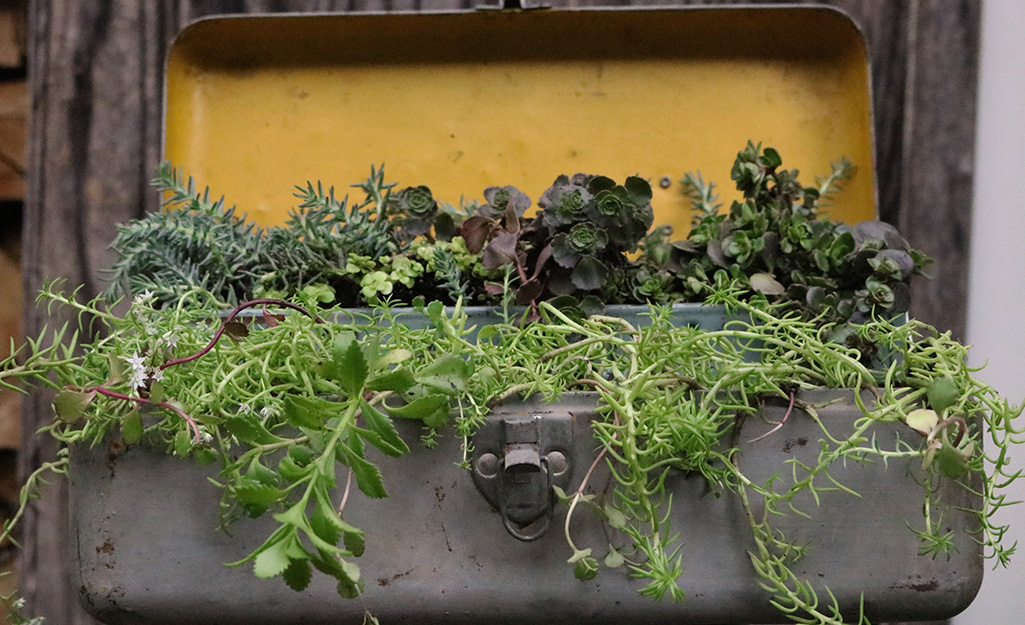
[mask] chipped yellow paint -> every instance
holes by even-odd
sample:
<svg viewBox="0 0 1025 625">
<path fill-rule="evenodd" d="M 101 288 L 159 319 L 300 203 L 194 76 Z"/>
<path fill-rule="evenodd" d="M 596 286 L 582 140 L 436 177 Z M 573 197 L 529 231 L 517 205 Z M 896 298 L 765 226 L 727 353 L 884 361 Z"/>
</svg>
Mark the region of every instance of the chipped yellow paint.
<svg viewBox="0 0 1025 625">
<path fill-rule="evenodd" d="M 262 224 L 281 223 L 295 203 L 292 186 L 318 180 L 344 196 L 349 185 L 367 177 L 371 164 L 385 164 L 386 178 L 403 186 L 427 184 L 439 199 L 457 205 L 461 196 L 481 198 L 485 186 L 513 184 L 535 199 L 561 173 L 601 173 L 620 180 L 636 173 L 653 181 L 656 223 L 670 223 L 683 235 L 690 219 L 678 182 L 688 171 L 700 171 L 728 201 L 737 197 L 728 174 L 733 159 L 750 139 L 778 149 L 787 168 L 798 167 L 806 184 L 829 171 L 829 162 L 846 155 L 860 170 L 833 209 L 835 216 L 851 222 L 874 217 L 875 201 L 867 59 L 861 35 L 845 16 L 827 9 L 787 9 L 693 9 L 497 12 L 448 14 L 251 17 L 206 20 L 189 27 L 174 45 L 168 64 L 165 157 Z M 667 190 L 657 184 L 664 178 L 674 183 Z"/>
</svg>

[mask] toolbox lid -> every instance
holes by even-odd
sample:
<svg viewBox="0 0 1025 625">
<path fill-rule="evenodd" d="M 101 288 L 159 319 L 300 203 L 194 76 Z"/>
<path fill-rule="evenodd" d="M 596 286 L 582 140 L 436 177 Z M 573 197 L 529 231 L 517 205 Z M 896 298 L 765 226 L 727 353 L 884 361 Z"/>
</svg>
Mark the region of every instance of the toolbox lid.
<svg viewBox="0 0 1025 625">
<path fill-rule="evenodd" d="M 404 186 L 427 184 L 439 200 L 457 205 L 462 196 L 481 199 L 487 185 L 514 185 L 536 200 L 559 174 L 598 173 L 620 180 L 635 173 L 652 181 L 657 224 L 670 223 L 679 237 L 689 230 L 690 212 L 678 185 L 685 172 L 700 172 L 726 202 L 739 197 L 728 175 L 735 155 L 751 140 L 780 151 L 786 168 L 800 168 L 804 185 L 830 172 L 830 163 L 844 155 L 860 169 L 829 212 L 848 223 L 874 218 L 876 211 L 868 60 L 863 36 L 846 14 L 824 7 L 694 8 L 484 11 L 454 13 L 243 16 L 207 18 L 185 28 L 171 48 L 167 71 L 164 157 L 261 224 L 281 223 L 295 204 L 294 185 L 320 181 L 342 195 L 369 175 L 371 165 L 385 164 L 386 179 Z"/>
</svg>

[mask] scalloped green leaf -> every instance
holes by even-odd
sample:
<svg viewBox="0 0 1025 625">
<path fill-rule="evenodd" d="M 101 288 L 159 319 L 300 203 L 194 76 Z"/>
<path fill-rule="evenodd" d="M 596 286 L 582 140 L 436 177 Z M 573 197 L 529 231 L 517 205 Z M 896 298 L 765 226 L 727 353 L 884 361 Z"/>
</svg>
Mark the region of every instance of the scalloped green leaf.
<svg viewBox="0 0 1025 625">
<path fill-rule="evenodd" d="M 359 343 L 351 333 L 345 333 L 336 337 L 335 343 L 331 350 L 331 362 L 326 371 L 327 375 L 337 381 L 344 391 L 351 396 L 361 394 L 369 373 L 369 366 Z"/>
<path fill-rule="evenodd" d="M 372 435 L 364 435 L 364 438 L 388 456 L 397 457 L 409 452 L 409 448 L 399 435 L 392 421 L 388 416 L 361 399 L 361 410 L 367 429 Z"/>
<path fill-rule="evenodd" d="M 246 473 L 246 477 L 262 484 L 276 487 L 280 482 L 280 477 L 278 473 L 262 464 L 257 456 L 250 464 Z"/>
<path fill-rule="evenodd" d="M 341 414 L 344 408 L 342 404 L 319 398 L 306 397 L 294 395 L 285 396 L 283 415 L 288 423 L 297 427 L 318 429 L 323 428 L 326 421 Z"/>
<path fill-rule="evenodd" d="M 242 504 L 247 505 L 267 505 L 281 500 L 287 493 L 287 491 L 265 484 L 249 478 L 242 478 L 241 482 L 235 486 L 234 491 L 236 499 Z"/>
<path fill-rule="evenodd" d="M 432 394 L 417 399 L 413 401 L 400 406 L 384 405 L 387 412 L 397 417 L 409 419 L 415 419 L 422 420 L 429 417 L 441 407 L 448 407 L 449 399 L 446 395 L 438 394 Z"/>
<path fill-rule="evenodd" d="M 380 470 L 347 445 L 339 445 L 338 450 L 344 462 L 352 471 L 361 492 L 372 498 L 383 498 L 387 496 Z"/>
<path fill-rule="evenodd" d="M 313 532 L 322 540 L 332 545 L 336 545 L 344 533 L 342 524 L 335 522 L 337 515 L 331 505 L 320 502 L 318 502 L 310 519 L 310 525 Z"/>
<path fill-rule="evenodd" d="M 452 354 L 443 354 L 420 371 L 416 380 L 422 385 L 436 391 L 450 395 L 464 391 L 473 369 L 472 364 L 462 357 Z"/>
<path fill-rule="evenodd" d="M 416 380 L 410 370 L 405 368 L 399 368 L 373 377 L 367 383 L 367 388 L 376 391 L 390 391 L 398 393 L 402 393 L 410 389 L 416 384 Z"/>
<path fill-rule="evenodd" d="M 293 533 L 283 535 L 278 541 L 265 546 L 256 556 L 254 560 L 254 575 L 259 578 L 270 578 L 282 574 L 289 565 L 290 561 L 288 556 L 289 542 L 295 538 Z"/>
<path fill-rule="evenodd" d="M 346 532 L 343 537 L 345 547 L 356 557 L 362 556 L 365 551 L 365 545 L 364 534 L 361 532 Z"/>
<path fill-rule="evenodd" d="M 223 425 L 241 442 L 249 444 L 271 444 L 285 440 L 271 433 L 253 413 L 240 413 L 224 417 Z"/>
<path fill-rule="evenodd" d="M 289 455 L 284 455 L 278 463 L 278 473 L 285 479 L 293 482 L 304 478 L 317 469 L 312 465 L 301 465 Z"/>
<path fill-rule="evenodd" d="M 312 577 L 312 568 L 309 561 L 304 559 L 298 559 L 296 560 L 291 560 L 282 575 L 285 582 L 293 591 L 303 591 L 308 587 Z"/>
<path fill-rule="evenodd" d="M 290 458 L 295 461 L 297 465 L 302 466 L 308 465 L 310 463 L 316 458 L 316 453 L 309 445 L 303 444 L 290 445 L 287 453 Z"/>
<path fill-rule="evenodd" d="M 355 599 L 362 593 L 362 583 L 358 581 L 353 581 L 347 578 L 345 579 L 338 579 L 338 583 L 336 587 L 337 592 L 342 598 L 349 599 Z"/>
</svg>

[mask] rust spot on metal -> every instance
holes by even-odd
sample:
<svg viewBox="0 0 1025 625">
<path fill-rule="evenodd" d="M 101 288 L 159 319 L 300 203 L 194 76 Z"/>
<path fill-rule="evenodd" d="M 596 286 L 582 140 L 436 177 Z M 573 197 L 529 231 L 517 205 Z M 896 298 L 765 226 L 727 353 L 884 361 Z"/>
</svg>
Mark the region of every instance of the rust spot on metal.
<svg viewBox="0 0 1025 625">
<path fill-rule="evenodd" d="M 113 440 L 108 447 L 106 458 L 106 465 L 113 475 L 115 470 L 115 466 L 125 449 L 125 444 L 120 440 Z"/>
<path fill-rule="evenodd" d="M 905 582 L 905 583 L 894 584 L 891 588 L 902 589 L 907 589 L 919 592 L 931 592 L 936 591 L 939 587 L 939 581 L 935 578 L 929 580 L 925 580 L 918 578 L 917 580 Z"/>
<path fill-rule="evenodd" d="M 782 449 L 783 453 L 789 453 L 796 447 L 803 447 L 808 443 L 808 439 L 805 437 L 801 437 L 794 440 L 786 442 Z"/>
<path fill-rule="evenodd" d="M 380 578 L 377 580 L 377 584 L 382 587 L 387 587 L 393 582 L 407 576 L 411 573 L 413 569 L 410 569 L 405 572 L 396 574 L 388 578 Z"/>
</svg>

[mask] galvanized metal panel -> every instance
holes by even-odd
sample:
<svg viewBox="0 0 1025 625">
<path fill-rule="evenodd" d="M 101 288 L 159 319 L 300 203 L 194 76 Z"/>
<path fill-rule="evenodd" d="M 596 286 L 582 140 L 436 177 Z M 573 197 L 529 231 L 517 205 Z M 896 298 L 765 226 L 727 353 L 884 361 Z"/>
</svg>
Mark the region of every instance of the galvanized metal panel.
<svg viewBox="0 0 1025 625">
<path fill-rule="evenodd" d="M 205 480 L 216 471 L 140 446 L 73 450 L 70 478 L 79 588 L 86 608 L 105 623 L 126 623 L 359 623 L 367 608 L 388 624 L 525 623 L 669 623 L 710 624 L 784 621 L 756 582 L 746 552 L 753 544 L 738 497 L 712 497 L 701 479 L 680 474 L 671 478 L 674 528 L 680 532 L 685 571 L 679 582 L 688 595 L 684 602 L 654 601 L 635 594 L 643 583 L 618 570 L 604 570 L 591 582 L 576 581 L 566 560 L 570 554 L 561 531 L 566 507 L 557 508 L 551 531 L 532 543 L 521 542 L 505 533 L 498 515 L 475 487 L 468 471 L 454 466 L 462 456 L 462 440 L 448 433 L 432 451 L 418 445 L 419 430 L 403 421 L 403 434 L 414 449 L 410 458 L 376 458 L 391 496 L 385 500 L 350 499 L 345 519 L 367 531 L 366 552 L 359 561 L 367 587 L 361 600 L 341 600 L 329 579 L 316 579 L 309 590 L 295 594 L 279 580 L 255 580 L 249 570 L 223 567 L 260 544 L 271 528 L 262 520 L 238 522 L 230 536 L 215 532 L 219 491 Z M 975 519 L 957 508 L 978 503 L 960 486 L 948 480 L 942 490 L 947 525 L 956 533 L 956 550 L 949 559 L 918 556 L 918 542 L 906 523 L 920 525 L 923 494 L 914 477 L 921 469 L 913 463 L 848 464 L 832 474 L 862 496 L 825 492 L 818 507 L 809 498 L 799 502 L 812 518 L 790 515 L 775 522 L 791 538 L 807 545 L 807 556 L 792 569 L 823 592 L 828 587 L 847 611 L 854 610 L 862 596 L 872 621 L 945 619 L 969 605 L 981 582 L 983 561 L 977 545 L 966 534 Z M 807 413 L 796 412 L 781 430 L 756 442 L 742 442 L 742 467 L 756 481 L 787 474 L 786 459 L 813 460 L 822 433 Z M 571 485 L 575 488 L 596 451 L 589 429 L 596 397 L 581 392 L 552 405 L 526 403 L 510 409 L 532 414 L 564 410 L 575 417 L 572 462 L 579 464 Z M 817 411 L 822 421 L 840 433 L 861 414 L 848 391 L 804 392 L 802 400 L 825 405 Z M 585 513 L 572 526 L 574 541 L 600 549 L 607 544 L 603 527 Z M 739 435 L 740 442 L 754 439 L 773 426 L 750 418 Z M 881 441 L 909 434 L 904 425 L 892 424 L 874 432 Z M 779 420 L 786 406 L 765 408 L 766 420 Z M 599 476 L 590 482 L 600 488 L 605 479 Z"/>
</svg>

